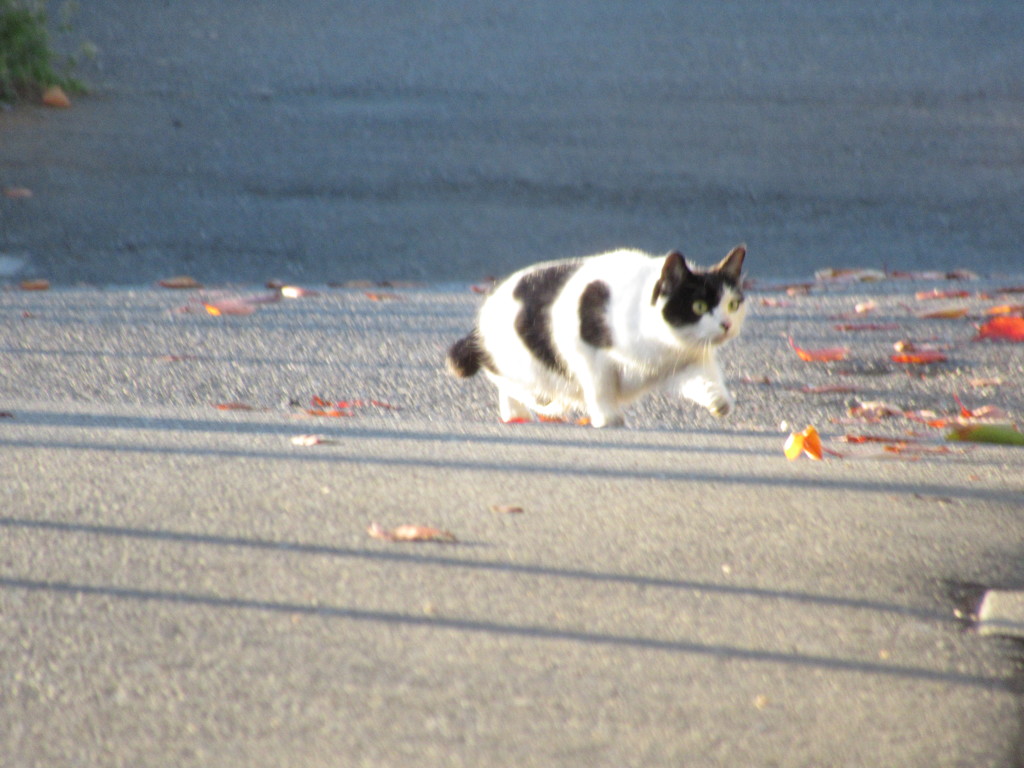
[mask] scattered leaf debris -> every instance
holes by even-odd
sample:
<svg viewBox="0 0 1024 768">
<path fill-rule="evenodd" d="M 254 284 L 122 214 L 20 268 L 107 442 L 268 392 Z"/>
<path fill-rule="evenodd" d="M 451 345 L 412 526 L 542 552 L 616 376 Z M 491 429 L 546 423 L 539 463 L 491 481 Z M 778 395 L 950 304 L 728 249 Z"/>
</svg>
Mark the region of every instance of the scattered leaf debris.
<svg viewBox="0 0 1024 768">
<path fill-rule="evenodd" d="M 814 425 L 810 425 L 801 432 L 794 432 L 788 437 L 784 446 L 784 452 L 787 458 L 792 461 L 797 459 L 802 454 L 806 454 L 810 459 L 819 461 L 823 459 L 823 452 L 819 434 Z"/>
<path fill-rule="evenodd" d="M 917 351 L 893 354 L 891 358 L 893 362 L 900 364 L 933 364 L 947 361 L 947 356 L 936 350 L 932 350 L 923 349 Z"/>
<path fill-rule="evenodd" d="M 1017 342 L 1024 342 L 1024 317 L 1010 316 L 996 316 L 987 321 L 979 328 L 978 333 L 974 340 L 990 339 Z"/>
<path fill-rule="evenodd" d="M 302 447 L 308 447 L 335 442 L 319 434 L 304 434 L 295 436 L 291 440 L 291 444 Z"/>
<path fill-rule="evenodd" d="M 187 275 L 178 275 L 171 277 L 165 278 L 158 281 L 158 285 L 161 287 L 174 290 L 179 290 L 199 289 L 203 286 L 192 277 Z"/>
<path fill-rule="evenodd" d="M 317 417 L 342 418 L 355 416 L 357 410 L 371 408 L 388 411 L 400 411 L 401 407 L 386 401 L 377 399 L 353 399 L 349 400 L 345 399 L 333 400 L 314 395 L 310 400 L 310 407 L 303 410 L 306 415 Z"/>
<path fill-rule="evenodd" d="M 71 104 L 70 100 L 63 89 L 58 85 L 53 85 L 45 89 L 42 96 L 42 103 L 46 106 L 57 108 L 70 108 Z"/>
<path fill-rule="evenodd" d="M 449 531 L 422 525 L 403 524 L 391 529 L 386 529 L 374 521 L 367 529 L 368 535 L 374 538 L 390 542 L 429 542 L 452 543 L 457 542 L 455 535 Z"/>
<path fill-rule="evenodd" d="M 802 360 L 809 362 L 823 362 L 840 361 L 845 359 L 849 353 L 849 349 L 845 347 L 839 347 L 816 349 L 812 350 L 803 348 L 796 345 L 792 337 L 789 337 L 789 343 L 791 347 Z"/>
<path fill-rule="evenodd" d="M 490 506 L 491 511 L 501 514 L 523 514 L 524 510 L 521 506 L 501 504 L 495 504 Z"/>
</svg>

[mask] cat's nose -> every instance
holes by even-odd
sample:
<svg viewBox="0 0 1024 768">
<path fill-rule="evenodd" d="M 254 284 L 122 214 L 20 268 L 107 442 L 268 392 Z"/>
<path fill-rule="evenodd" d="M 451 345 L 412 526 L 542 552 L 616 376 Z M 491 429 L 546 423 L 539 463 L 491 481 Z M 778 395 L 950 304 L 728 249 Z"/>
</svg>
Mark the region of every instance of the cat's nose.
<svg viewBox="0 0 1024 768">
<path fill-rule="evenodd" d="M 730 330 L 731 326 L 731 322 L 728 319 L 720 321 L 720 325 L 723 331 L 726 332 Z"/>
</svg>

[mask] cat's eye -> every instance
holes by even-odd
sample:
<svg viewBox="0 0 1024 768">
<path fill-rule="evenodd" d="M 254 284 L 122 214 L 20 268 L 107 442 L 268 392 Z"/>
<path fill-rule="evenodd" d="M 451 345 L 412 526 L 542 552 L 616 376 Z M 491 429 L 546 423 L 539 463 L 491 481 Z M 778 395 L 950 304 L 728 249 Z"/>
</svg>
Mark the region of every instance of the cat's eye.
<svg viewBox="0 0 1024 768">
<path fill-rule="evenodd" d="M 740 299 L 734 298 L 729 301 L 728 307 L 729 312 L 736 312 L 741 304 Z"/>
<path fill-rule="evenodd" d="M 697 300 L 693 302 L 692 308 L 694 313 L 699 316 L 707 313 L 709 308 L 707 302 L 701 300 Z"/>
</svg>

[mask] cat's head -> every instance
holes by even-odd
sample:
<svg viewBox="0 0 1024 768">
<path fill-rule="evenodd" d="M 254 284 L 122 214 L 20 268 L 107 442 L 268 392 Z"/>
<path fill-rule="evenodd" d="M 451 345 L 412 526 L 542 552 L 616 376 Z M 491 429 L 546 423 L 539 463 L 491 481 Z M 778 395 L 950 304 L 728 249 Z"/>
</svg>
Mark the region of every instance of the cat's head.
<svg viewBox="0 0 1024 768">
<path fill-rule="evenodd" d="M 746 312 L 746 306 L 741 286 L 741 270 L 746 251 L 745 245 L 736 246 L 717 266 L 705 271 L 691 270 L 680 252 L 674 250 L 665 258 L 660 277 L 654 286 L 651 303 L 657 308 L 673 335 L 690 344 L 722 344 L 739 334 Z"/>
</svg>

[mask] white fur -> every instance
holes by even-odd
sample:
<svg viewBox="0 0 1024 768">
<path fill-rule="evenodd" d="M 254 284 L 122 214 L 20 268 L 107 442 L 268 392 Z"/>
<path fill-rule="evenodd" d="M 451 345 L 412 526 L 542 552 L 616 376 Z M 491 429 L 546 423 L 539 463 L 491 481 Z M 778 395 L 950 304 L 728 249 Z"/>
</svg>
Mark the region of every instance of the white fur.
<svg viewBox="0 0 1024 768">
<path fill-rule="evenodd" d="M 622 408 L 653 389 L 666 389 L 693 401 L 722 417 L 735 405 L 715 356 L 715 347 L 738 335 L 747 309 L 742 301 L 734 314 L 728 311 L 731 291 L 694 325 L 675 329 L 663 319 L 664 296 L 651 305 L 653 292 L 662 272 L 665 257 L 654 257 L 635 250 L 620 250 L 582 260 L 580 267 L 569 279 L 551 306 L 552 342 L 569 368 L 571 379 L 564 378 L 536 359 L 517 334 L 513 322 L 521 304 L 512 294 L 523 275 L 554 263 L 538 264 L 519 271 L 501 283 L 481 307 L 477 326 L 484 345 L 502 375 L 485 372 L 498 388 L 500 417 L 504 420 L 530 418 L 530 412 L 552 416 L 563 415 L 574 409 L 585 409 L 594 428 L 623 424 Z M 614 345 L 598 349 L 579 338 L 579 298 L 586 285 L 598 280 L 612 288 L 607 317 Z"/>
</svg>

